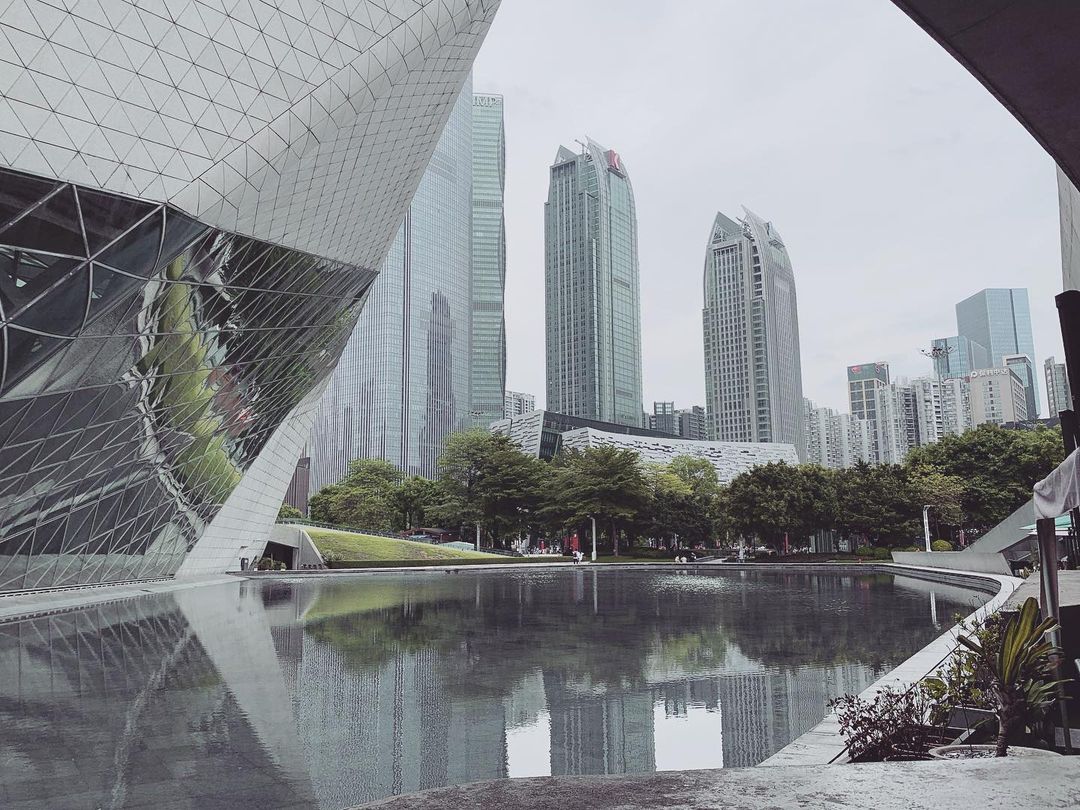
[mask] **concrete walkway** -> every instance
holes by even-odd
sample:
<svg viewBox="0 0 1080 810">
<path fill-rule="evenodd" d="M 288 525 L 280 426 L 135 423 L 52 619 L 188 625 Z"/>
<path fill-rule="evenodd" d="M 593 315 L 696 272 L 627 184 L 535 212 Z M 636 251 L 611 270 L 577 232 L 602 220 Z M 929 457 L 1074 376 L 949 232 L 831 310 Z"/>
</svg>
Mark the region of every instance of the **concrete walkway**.
<svg viewBox="0 0 1080 810">
<path fill-rule="evenodd" d="M 0 622 L 83 609 L 91 606 L 153 594 L 167 593 L 202 586 L 238 582 L 236 577 L 229 575 L 217 575 L 196 578 L 174 579 L 53 589 L 34 592 L 19 592 L 8 595 L 0 595 Z"/>
<path fill-rule="evenodd" d="M 389 810 L 522 810 L 547 807 L 562 810 L 661 808 L 688 810 L 719 808 L 726 810 L 786 810 L 790 808 L 820 808 L 824 810 L 972 810 L 1080 807 L 1080 758 L 1053 758 L 924 762 L 660 772 L 640 775 L 509 779 L 439 789 L 373 802 L 362 807 Z"/>
</svg>

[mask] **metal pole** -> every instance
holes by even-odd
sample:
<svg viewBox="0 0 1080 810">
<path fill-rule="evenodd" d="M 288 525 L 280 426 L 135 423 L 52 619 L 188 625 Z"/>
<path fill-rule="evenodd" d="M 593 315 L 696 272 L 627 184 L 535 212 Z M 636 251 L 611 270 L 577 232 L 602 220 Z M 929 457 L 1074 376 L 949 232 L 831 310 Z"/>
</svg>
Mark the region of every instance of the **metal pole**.
<svg viewBox="0 0 1080 810">
<path fill-rule="evenodd" d="M 1050 633 L 1052 645 L 1060 648 L 1061 641 L 1058 562 L 1058 549 L 1055 520 L 1050 517 L 1037 520 L 1036 526 L 1038 541 L 1040 568 L 1040 607 L 1044 618 L 1053 617 L 1057 623 L 1057 627 Z M 1072 753 L 1070 728 L 1063 686 L 1058 685 L 1058 702 L 1063 732 L 1066 753 Z M 1057 677 L 1062 678 L 1062 655 L 1057 655 L 1056 659 Z"/>
<path fill-rule="evenodd" d="M 924 539 L 926 552 L 932 552 L 931 540 L 928 516 L 928 511 L 931 506 L 923 506 L 922 513 L 923 517 Z"/>
<path fill-rule="evenodd" d="M 591 561 L 595 562 L 597 558 L 597 537 L 596 520 L 594 516 L 590 516 L 592 527 L 592 540 Z"/>
<path fill-rule="evenodd" d="M 480 525 L 478 522 L 476 525 L 476 529 L 475 550 L 478 551 L 480 550 L 481 536 L 481 530 Z"/>
</svg>

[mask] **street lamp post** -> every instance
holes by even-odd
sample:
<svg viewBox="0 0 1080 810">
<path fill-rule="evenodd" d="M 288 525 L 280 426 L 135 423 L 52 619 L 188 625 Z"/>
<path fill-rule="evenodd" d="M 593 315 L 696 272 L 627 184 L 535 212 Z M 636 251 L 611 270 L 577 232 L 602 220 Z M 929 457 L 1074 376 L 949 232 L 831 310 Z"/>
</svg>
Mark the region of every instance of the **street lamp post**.
<svg viewBox="0 0 1080 810">
<path fill-rule="evenodd" d="M 932 552 L 930 529 L 929 525 L 928 512 L 931 507 L 928 505 L 924 505 L 922 510 L 925 546 L 925 550 L 928 552 Z"/>
<path fill-rule="evenodd" d="M 591 561 L 595 562 L 597 558 L 597 538 L 596 521 L 595 516 L 590 516 L 592 527 L 592 540 Z"/>
</svg>

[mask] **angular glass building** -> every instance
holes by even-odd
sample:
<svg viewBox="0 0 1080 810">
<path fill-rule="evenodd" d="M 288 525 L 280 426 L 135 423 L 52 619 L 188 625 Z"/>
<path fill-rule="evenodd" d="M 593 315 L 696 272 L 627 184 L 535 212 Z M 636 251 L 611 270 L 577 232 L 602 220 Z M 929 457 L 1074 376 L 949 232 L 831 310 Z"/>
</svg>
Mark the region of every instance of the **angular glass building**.
<svg viewBox="0 0 1080 810">
<path fill-rule="evenodd" d="M 1011 355 L 1026 355 L 1033 369 L 1035 356 L 1027 289 L 989 288 L 980 291 L 956 304 L 957 331 L 960 336 L 986 347 L 989 357 L 989 367 L 1005 367 L 1004 357 Z M 1024 371 L 1022 380 L 1028 392 L 1027 399 L 1035 407 L 1028 418 L 1037 418 L 1040 402 L 1038 387 L 1035 383 L 1035 374 Z"/>
<path fill-rule="evenodd" d="M 479 425 L 484 427 L 503 416 L 506 372 L 506 341 L 504 315 L 504 300 L 506 265 L 506 247 L 504 209 L 505 171 L 505 138 L 502 95 L 474 94 L 473 99 L 472 122 L 473 164 L 472 169 L 472 225 L 471 394 L 472 400 L 471 415 Z"/>
<path fill-rule="evenodd" d="M 470 412 L 470 352 L 472 177 L 472 85 L 468 80 L 455 103 L 415 195 L 369 295 L 369 299 L 319 405 L 308 448 L 311 492 L 342 480 L 352 459 L 383 458 L 407 473 L 436 477 L 438 455 L 447 435 L 472 424 Z"/>
<path fill-rule="evenodd" d="M 337 9 L 303 1 L 281 8 L 188 0 L 152 7 L 123 0 L 104 0 L 65 11 L 37 0 L 0 10 L 0 34 L 19 51 L 18 61 L 0 54 L 0 476 L 0 591 L 230 570 L 262 550 L 310 427 L 318 399 L 358 316 L 498 4 L 496 0 L 434 0 L 392 5 L 360 0 Z M 437 316 L 449 323 L 449 303 Z"/>
<path fill-rule="evenodd" d="M 736 222 L 720 213 L 716 214 L 707 245 L 704 272 L 703 338 L 704 342 L 707 424 L 710 440 L 726 441 L 793 443 L 802 459 L 805 455 L 804 419 L 796 290 L 791 264 L 784 243 L 773 225 L 744 208 L 744 218 Z"/>
<path fill-rule="evenodd" d="M 562 414 L 640 427 L 642 418 L 642 374 L 639 278 L 636 208 L 627 170 L 618 154 L 589 140 L 577 154 L 561 146 L 550 170 L 549 194 L 545 207 L 545 262 L 547 407 Z"/>
</svg>

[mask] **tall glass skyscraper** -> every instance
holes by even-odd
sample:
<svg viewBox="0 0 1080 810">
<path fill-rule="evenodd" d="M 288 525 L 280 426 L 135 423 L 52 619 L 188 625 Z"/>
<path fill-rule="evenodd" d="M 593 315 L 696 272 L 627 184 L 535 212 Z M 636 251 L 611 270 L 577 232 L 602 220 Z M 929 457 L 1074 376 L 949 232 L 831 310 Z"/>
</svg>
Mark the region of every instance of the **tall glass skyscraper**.
<svg viewBox="0 0 1080 810">
<path fill-rule="evenodd" d="M 801 458 L 805 457 L 800 351 L 796 291 L 790 259 L 780 235 L 772 225 L 744 208 L 744 218 L 736 222 L 718 212 L 705 250 L 703 327 L 708 431 L 711 439 L 723 441 L 780 442 L 794 444 Z"/>
<path fill-rule="evenodd" d="M 472 309 L 471 416 L 483 427 L 503 417 L 506 368 L 506 348 L 504 310 L 506 247 L 503 199 L 505 184 L 505 140 L 502 95 L 474 94 L 473 99 L 472 122 L 473 129 L 472 254 Z"/>
<path fill-rule="evenodd" d="M 589 140 L 578 154 L 561 146 L 550 170 L 549 196 L 545 206 L 547 407 L 562 414 L 640 427 L 642 416 L 642 381 L 639 276 L 636 212 L 632 187 L 624 163 L 616 152 Z"/>
<path fill-rule="evenodd" d="M 1028 356 L 1033 370 L 1035 357 L 1027 290 L 1023 289 L 985 289 L 956 304 L 957 331 L 959 335 L 987 348 L 990 367 L 1004 367 L 1006 356 L 1022 354 Z M 1036 418 L 1041 407 L 1039 392 L 1032 372 L 1023 374 L 1022 381 L 1029 393 L 1028 400 L 1035 405 L 1035 411 L 1030 413 L 1029 418 Z"/>
<path fill-rule="evenodd" d="M 973 370 L 985 368 L 991 366 L 988 350 L 978 343 L 963 336 L 952 336 L 932 340 L 931 348 L 943 352 L 940 357 L 933 359 L 935 374 L 943 379 L 964 378 Z"/>
<path fill-rule="evenodd" d="M 435 477 L 438 455 L 449 433 L 473 424 L 470 414 L 470 336 L 472 237 L 473 96 L 469 79 L 457 99 L 411 205 L 368 296 L 368 301 L 321 400 L 309 444 L 311 492 L 342 479 L 352 459 L 383 457 L 407 473 Z"/>
</svg>

